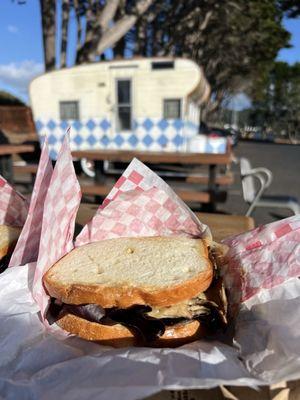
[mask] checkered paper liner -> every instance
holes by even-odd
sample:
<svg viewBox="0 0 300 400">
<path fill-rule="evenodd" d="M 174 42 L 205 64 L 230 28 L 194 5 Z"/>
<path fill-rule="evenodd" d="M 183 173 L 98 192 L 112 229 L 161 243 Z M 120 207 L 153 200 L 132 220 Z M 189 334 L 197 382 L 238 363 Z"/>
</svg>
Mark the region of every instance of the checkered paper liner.
<svg viewBox="0 0 300 400">
<path fill-rule="evenodd" d="M 21 227 L 24 225 L 28 211 L 29 206 L 27 200 L 18 192 L 0 175 L 0 224 L 4 225 Z"/>
<path fill-rule="evenodd" d="M 42 220 L 45 200 L 53 171 L 52 163 L 49 158 L 48 145 L 47 140 L 45 140 L 43 146 L 39 163 L 38 169 L 32 194 L 27 217 L 19 238 L 14 251 L 11 257 L 9 267 L 13 266 L 24 265 L 31 262 L 35 262 L 38 256 L 42 225 Z"/>
<path fill-rule="evenodd" d="M 147 167 L 137 159 L 134 159 L 122 175 L 97 211 L 94 217 L 83 229 L 76 240 L 76 246 L 80 246 L 95 241 L 117 237 L 146 236 L 171 236 L 212 237 L 208 227 L 200 222 L 195 215 L 167 184 Z"/>
<path fill-rule="evenodd" d="M 48 304 L 48 297 L 45 292 L 42 282 L 42 278 L 44 274 L 53 264 L 70 251 L 73 247 L 73 240 L 75 225 L 75 221 L 81 198 L 81 192 L 74 168 L 70 149 L 69 136 L 69 130 L 66 135 L 53 171 L 44 203 L 44 208 L 42 217 L 41 236 L 39 244 L 39 250 L 33 285 L 33 296 L 40 308 L 43 316 Z"/>
<path fill-rule="evenodd" d="M 228 239 L 223 241 L 230 247 L 228 258 L 228 265 L 224 271 L 224 275 L 227 286 L 233 288 L 231 302 L 234 303 L 244 302 L 256 294 L 263 289 L 269 289 L 283 283 L 291 278 L 300 276 L 300 214 L 280 221 L 274 222 Z"/>
</svg>

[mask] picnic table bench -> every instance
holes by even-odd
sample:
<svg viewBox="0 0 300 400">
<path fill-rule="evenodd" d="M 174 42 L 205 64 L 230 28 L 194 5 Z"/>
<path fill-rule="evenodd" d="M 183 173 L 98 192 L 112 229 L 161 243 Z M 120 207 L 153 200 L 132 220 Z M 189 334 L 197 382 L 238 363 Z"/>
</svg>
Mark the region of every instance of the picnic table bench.
<svg viewBox="0 0 300 400">
<path fill-rule="evenodd" d="M 5 144 L 1 145 L 0 146 L 0 174 L 11 183 L 13 182 L 13 167 L 12 156 L 15 155 L 23 153 L 29 153 L 34 151 L 34 146 L 30 145 Z"/>
<path fill-rule="evenodd" d="M 112 187 L 112 182 L 108 183 L 107 177 L 104 170 L 104 161 L 129 163 L 135 157 L 141 161 L 149 165 L 170 165 L 178 164 L 187 168 L 193 166 L 205 166 L 209 169 L 207 175 L 187 175 L 186 182 L 189 186 L 181 187 L 173 185 L 175 191 L 185 202 L 195 202 L 208 205 L 209 210 L 213 211 L 217 202 L 225 200 L 224 191 L 223 193 L 218 190 L 218 185 L 226 183 L 231 184 L 233 177 L 225 174 L 225 180 L 222 175 L 218 175 L 217 166 L 223 166 L 227 167 L 231 164 L 233 155 L 230 150 L 223 154 L 170 152 L 129 151 L 107 150 L 77 151 L 72 152 L 73 157 L 80 159 L 85 158 L 94 162 L 95 174 L 94 182 L 89 184 L 82 182 L 81 187 L 83 194 L 103 197 L 107 195 Z M 205 189 L 199 187 L 204 184 L 207 185 Z"/>
<path fill-rule="evenodd" d="M 22 163 L 18 164 L 14 163 L 13 168 L 14 175 L 19 174 L 31 174 L 33 181 L 38 169 L 38 164 L 33 163 L 31 164 Z M 220 174 L 216 176 L 216 186 L 228 186 L 234 184 L 234 177 L 232 172 L 228 171 L 224 174 Z M 187 183 L 208 184 L 209 177 L 204 174 L 193 174 L 185 176 L 185 180 Z"/>
</svg>

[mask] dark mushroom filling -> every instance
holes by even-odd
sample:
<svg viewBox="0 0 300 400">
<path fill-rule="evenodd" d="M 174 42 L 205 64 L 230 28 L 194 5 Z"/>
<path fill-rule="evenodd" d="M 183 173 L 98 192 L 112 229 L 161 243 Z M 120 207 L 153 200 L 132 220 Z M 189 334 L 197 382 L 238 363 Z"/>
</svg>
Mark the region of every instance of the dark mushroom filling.
<svg viewBox="0 0 300 400">
<path fill-rule="evenodd" d="M 126 309 L 113 308 L 103 309 L 95 304 L 73 305 L 58 302 L 52 298 L 51 303 L 47 312 L 47 319 L 51 325 L 68 313 L 74 315 L 92 322 L 107 325 L 121 324 L 125 326 L 146 342 L 152 342 L 164 334 L 166 328 L 190 322 L 192 320 L 198 320 L 205 328 L 208 335 L 215 333 L 220 330 L 223 330 L 226 326 L 226 319 L 217 304 L 211 301 L 195 298 L 191 305 L 188 306 L 190 317 L 184 316 L 155 318 L 149 315 L 153 309 L 149 306 L 145 305 L 135 305 Z"/>
</svg>

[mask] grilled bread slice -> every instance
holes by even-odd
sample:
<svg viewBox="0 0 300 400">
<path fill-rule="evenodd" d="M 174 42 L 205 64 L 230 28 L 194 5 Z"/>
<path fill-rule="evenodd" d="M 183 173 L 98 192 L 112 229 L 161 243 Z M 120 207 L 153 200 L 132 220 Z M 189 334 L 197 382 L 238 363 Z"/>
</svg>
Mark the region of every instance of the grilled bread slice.
<svg viewBox="0 0 300 400">
<path fill-rule="evenodd" d="M 75 249 L 60 260 L 48 270 L 43 279 L 46 288 L 50 296 L 69 304 L 96 304 L 106 308 L 116 307 L 121 308 L 127 308 L 136 304 L 154 306 L 169 306 L 191 298 L 204 291 L 210 286 L 213 276 L 213 267 L 208 256 L 207 244 L 200 239 L 195 239 L 180 237 L 139 237 L 137 238 L 121 238 L 105 240 L 85 245 Z"/>
</svg>

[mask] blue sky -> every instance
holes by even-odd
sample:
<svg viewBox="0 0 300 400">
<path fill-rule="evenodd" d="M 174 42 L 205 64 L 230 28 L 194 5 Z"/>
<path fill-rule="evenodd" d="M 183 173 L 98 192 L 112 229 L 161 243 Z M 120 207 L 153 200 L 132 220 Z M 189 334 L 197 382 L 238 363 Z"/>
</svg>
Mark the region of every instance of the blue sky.
<svg viewBox="0 0 300 400">
<path fill-rule="evenodd" d="M 293 47 L 291 48 L 283 49 L 279 52 L 278 56 L 278 60 L 287 62 L 291 64 L 295 63 L 296 62 L 300 62 L 300 18 L 296 18 L 298 19 L 287 19 L 283 22 L 285 27 L 292 35 L 290 42 L 290 43 Z"/>
<path fill-rule="evenodd" d="M 40 15 L 39 4 L 39 0 L 27 0 L 27 4 L 22 5 L 18 5 L 18 0 L 0 0 L 0 90 L 6 90 L 22 98 L 27 101 L 27 90 L 28 84 L 33 77 L 43 72 L 43 58 L 42 39 Z M 290 31 L 292 35 L 291 43 L 294 47 L 290 49 L 284 49 L 279 52 L 278 59 L 291 63 L 300 62 L 300 18 L 293 20 L 285 20 L 286 29 Z M 69 33 L 69 37 L 72 43 L 74 43 L 76 34 L 75 25 L 75 19 L 72 15 L 72 21 Z M 235 102 L 238 108 L 243 107 L 247 102 L 241 95 Z M 68 63 L 72 64 L 72 54 L 68 54 Z"/>
</svg>

